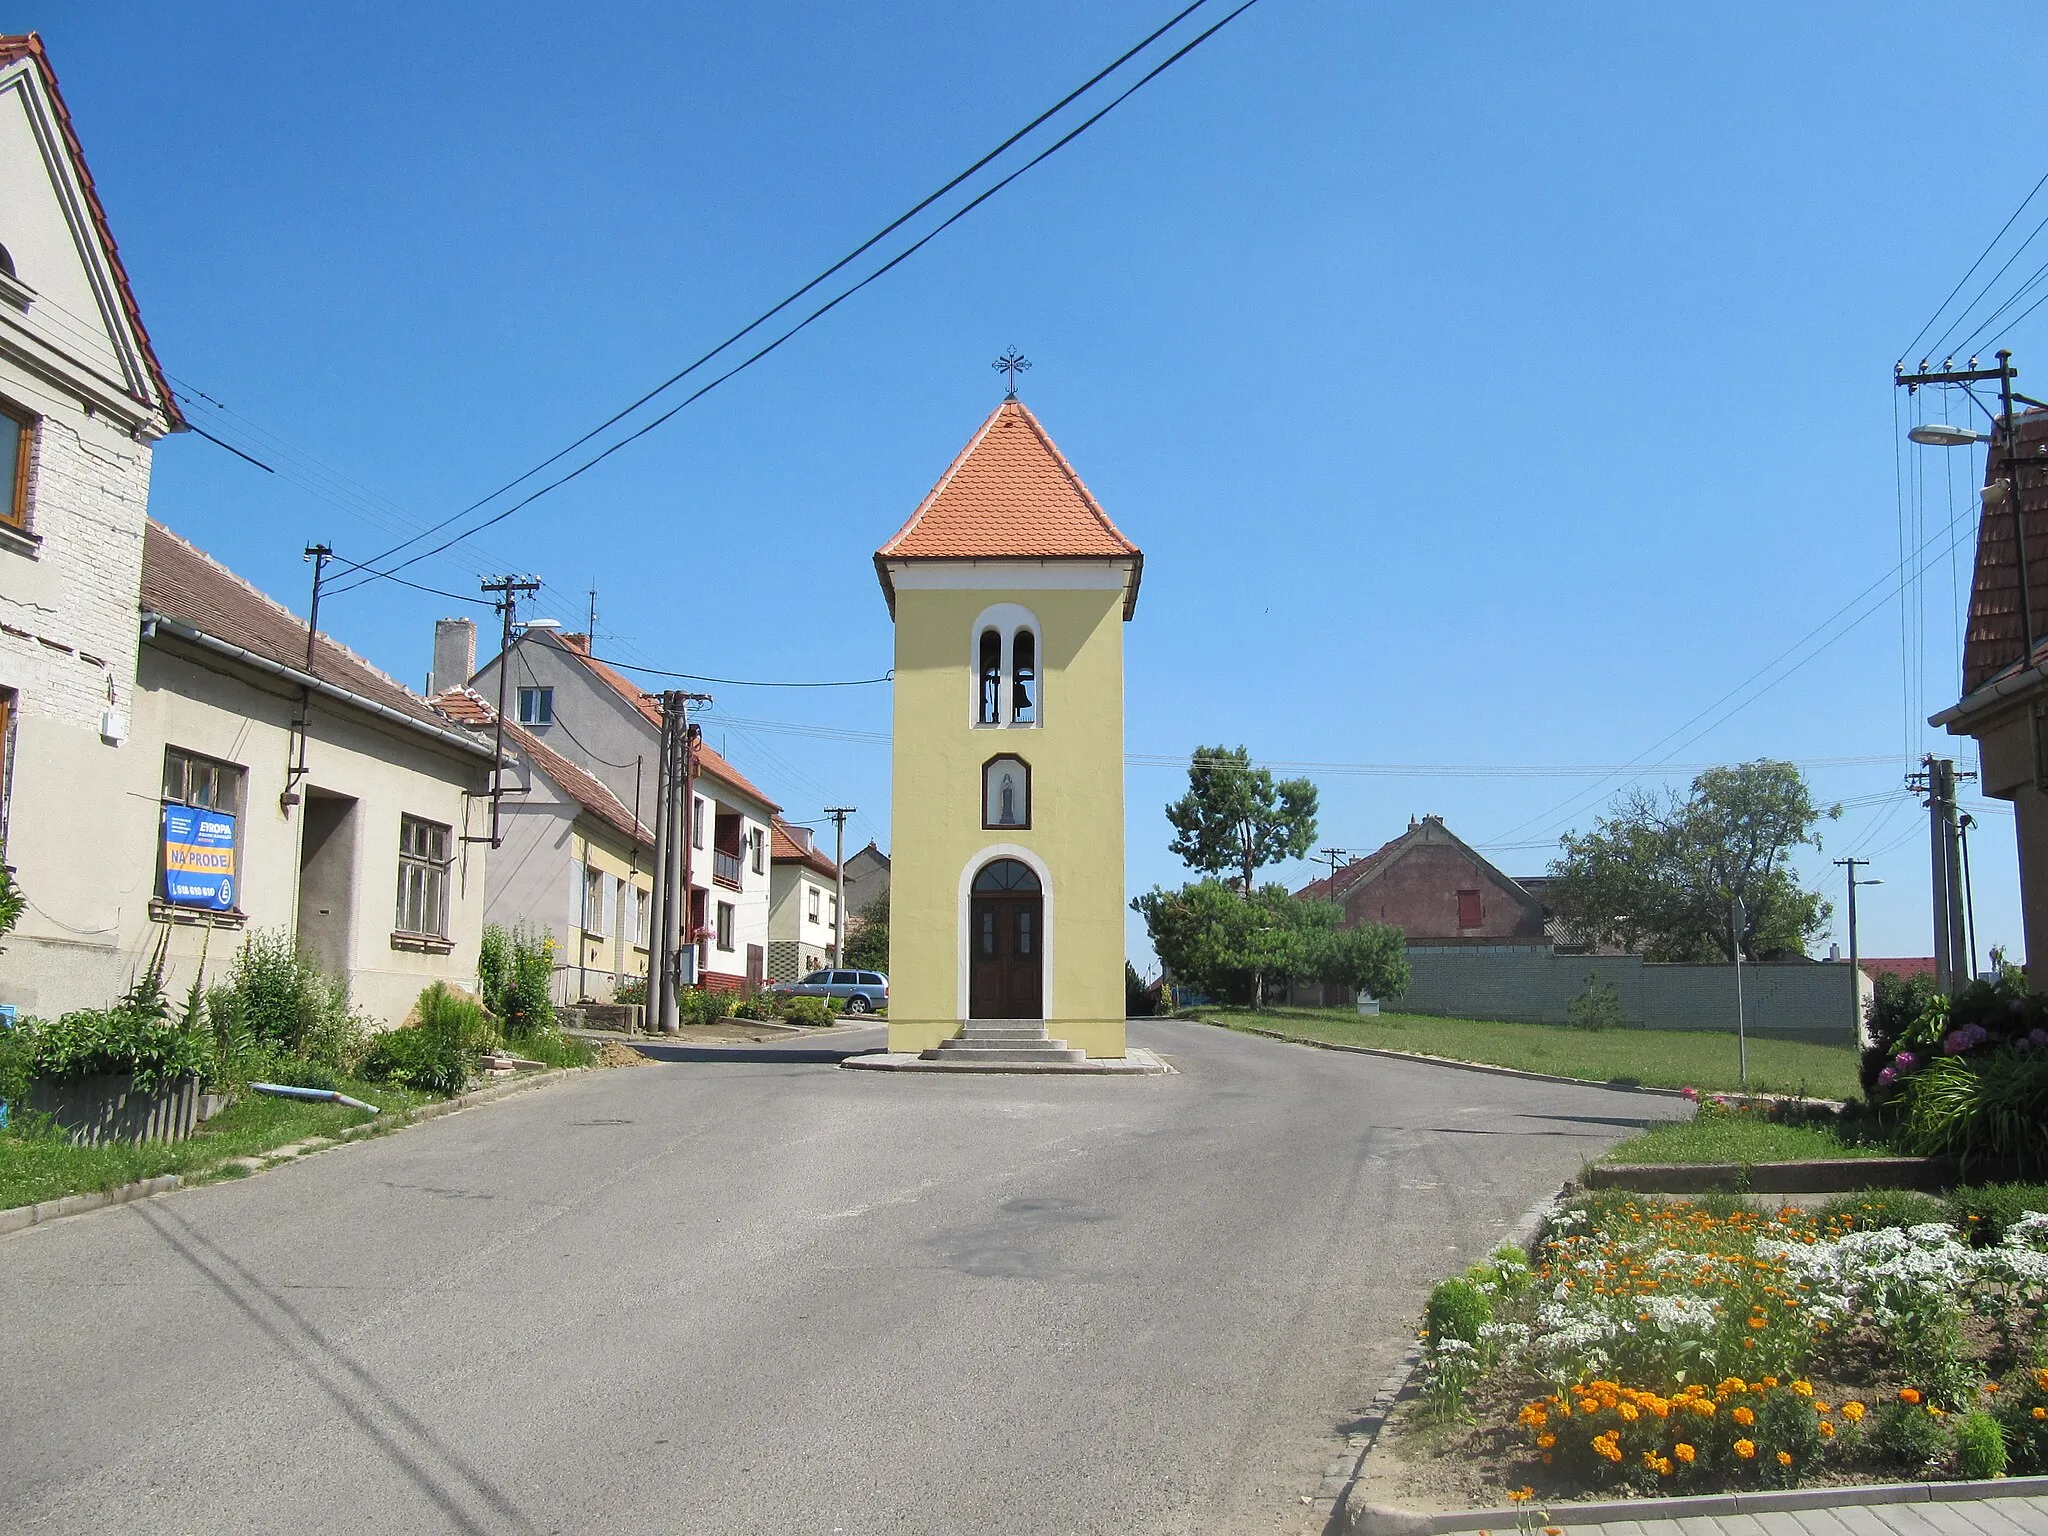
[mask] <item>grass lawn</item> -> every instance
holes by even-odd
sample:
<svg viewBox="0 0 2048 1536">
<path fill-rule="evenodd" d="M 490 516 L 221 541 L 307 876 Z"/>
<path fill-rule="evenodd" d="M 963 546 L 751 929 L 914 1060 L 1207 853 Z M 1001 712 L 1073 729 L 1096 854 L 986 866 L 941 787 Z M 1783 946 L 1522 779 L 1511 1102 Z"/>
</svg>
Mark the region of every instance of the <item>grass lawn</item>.
<svg viewBox="0 0 2048 1536">
<path fill-rule="evenodd" d="M 1734 1115 L 1707 1115 L 1691 1121 L 1662 1123 L 1614 1147 L 1602 1161 L 1627 1164 L 1752 1163 L 1820 1159 L 1895 1156 L 1898 1150 L 1883 1143 L 1848 1140 L 1827 1127 L 1778 1124 Z"/>
<path fill-rule="evenodd" d="M 1393 1014 L 1362 1016 L 1348 1010 L 1282 1007 L 1256 1011 L 1247 1008 L 1213 1007 L 1199 1010 L 1195 1016 L 1227 1027 L 1264 1029 L 1303 1039 L 1404 1051 L 1578 1078 L 1672 1088 L 1691 1086 L 1710 1091 L 1733 1091 L 1739 1087 L 1737 1040 L 1733 1033 L 1633 1030 L 1585 1031 L 1562 1026 Z M 1842 1099 L 1858 1092 L 1857 1055 L 1851 1048 L 1752 1038 L 1748 1043 L 1749 1090 Z"/>
<path fill-rule="evenodd" d="M 22 1135 L 0 1130 L 0 1209 L 105 1189 L 163 1174 L 200 1175 L 216 1170 L 226 1160 L 255 1154 L 312 1136 L 328 1135 L 374 1118 L 370 1114 L 336 1105 L 249 1094 L 205 1123 L 194 1136 L 181 1143 L 118 1144 L 94 1148 L 73 1146 L 60 1135 Z M 340 1091 L 389 1111 L 425 1102 L 434 1097 L 390 1085 L 344 1082 Z"/>
</svg>

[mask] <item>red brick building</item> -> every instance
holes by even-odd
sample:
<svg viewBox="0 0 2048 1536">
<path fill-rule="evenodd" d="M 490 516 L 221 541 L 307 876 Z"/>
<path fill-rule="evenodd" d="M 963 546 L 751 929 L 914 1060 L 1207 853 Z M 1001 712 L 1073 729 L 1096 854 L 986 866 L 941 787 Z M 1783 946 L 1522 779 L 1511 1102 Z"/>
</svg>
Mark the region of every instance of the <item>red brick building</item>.
<svg viewBox="0 0 2048 1536">
<path fill-rule="evenodd" d="M 1540 899 L 1449 831 L 1439 816 L 1425 816 L 1411 822 L 1406 833 L 1295 893 L 1303 898 L 1338 901 L 1344 911 L 1343 926 L 1380 922 L 1401 928 L 1409 944 L 1490 943 L 1540 944 L 1546 940 L 1544 907 Z"/>
</svg>

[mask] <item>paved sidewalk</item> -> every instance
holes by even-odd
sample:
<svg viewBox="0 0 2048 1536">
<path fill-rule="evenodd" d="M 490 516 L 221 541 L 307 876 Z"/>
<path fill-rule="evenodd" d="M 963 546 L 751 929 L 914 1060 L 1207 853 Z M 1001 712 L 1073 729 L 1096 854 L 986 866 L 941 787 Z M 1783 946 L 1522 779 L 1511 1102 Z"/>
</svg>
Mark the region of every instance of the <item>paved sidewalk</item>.
<svg viewBox="0 0 2048 1536">
<path fill-rule="evenodd" d="M 1566 1521 L 1562 1528 L 1571 1536 L 2044 1536 L 2048 1531 L 2048 1496 L 1980 1500 L 1911 1503 L 1643 1521 L 1622 1521 L 1588 1525 Z"/>
</svg>

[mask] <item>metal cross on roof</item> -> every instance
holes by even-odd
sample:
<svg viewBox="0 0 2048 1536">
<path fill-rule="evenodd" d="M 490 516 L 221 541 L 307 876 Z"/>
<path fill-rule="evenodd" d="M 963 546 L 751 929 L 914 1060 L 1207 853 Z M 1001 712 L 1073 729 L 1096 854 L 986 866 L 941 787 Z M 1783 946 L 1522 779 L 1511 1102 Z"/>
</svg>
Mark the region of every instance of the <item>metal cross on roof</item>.
<svg viewBox="0 0 2048 1536">
<path fill-rule="evenodd" d="M 1017 399 L 1016 379 L 1019 373 L 1029 370 L 1032 364 L 1012 347 L 991 366 L 1006 375 L 1006 399 Z"/>
</svg>

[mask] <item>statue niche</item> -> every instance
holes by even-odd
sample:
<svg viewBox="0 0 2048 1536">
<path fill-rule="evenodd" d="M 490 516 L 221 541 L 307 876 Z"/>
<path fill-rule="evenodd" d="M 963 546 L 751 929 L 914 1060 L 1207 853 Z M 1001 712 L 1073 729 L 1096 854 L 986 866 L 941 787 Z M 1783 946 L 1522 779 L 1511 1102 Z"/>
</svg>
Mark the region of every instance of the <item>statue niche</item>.
<svg viewBox="0 0 2048 1536">
<path fill-rule="evenodd" d="M 1016 755 L 1002 754 L 987 760 L 982 769 L 983 827 L 987 830 L 1028 830 L 1031 826 L 1031 772 L 1029 764 Z"/>
</svg>

